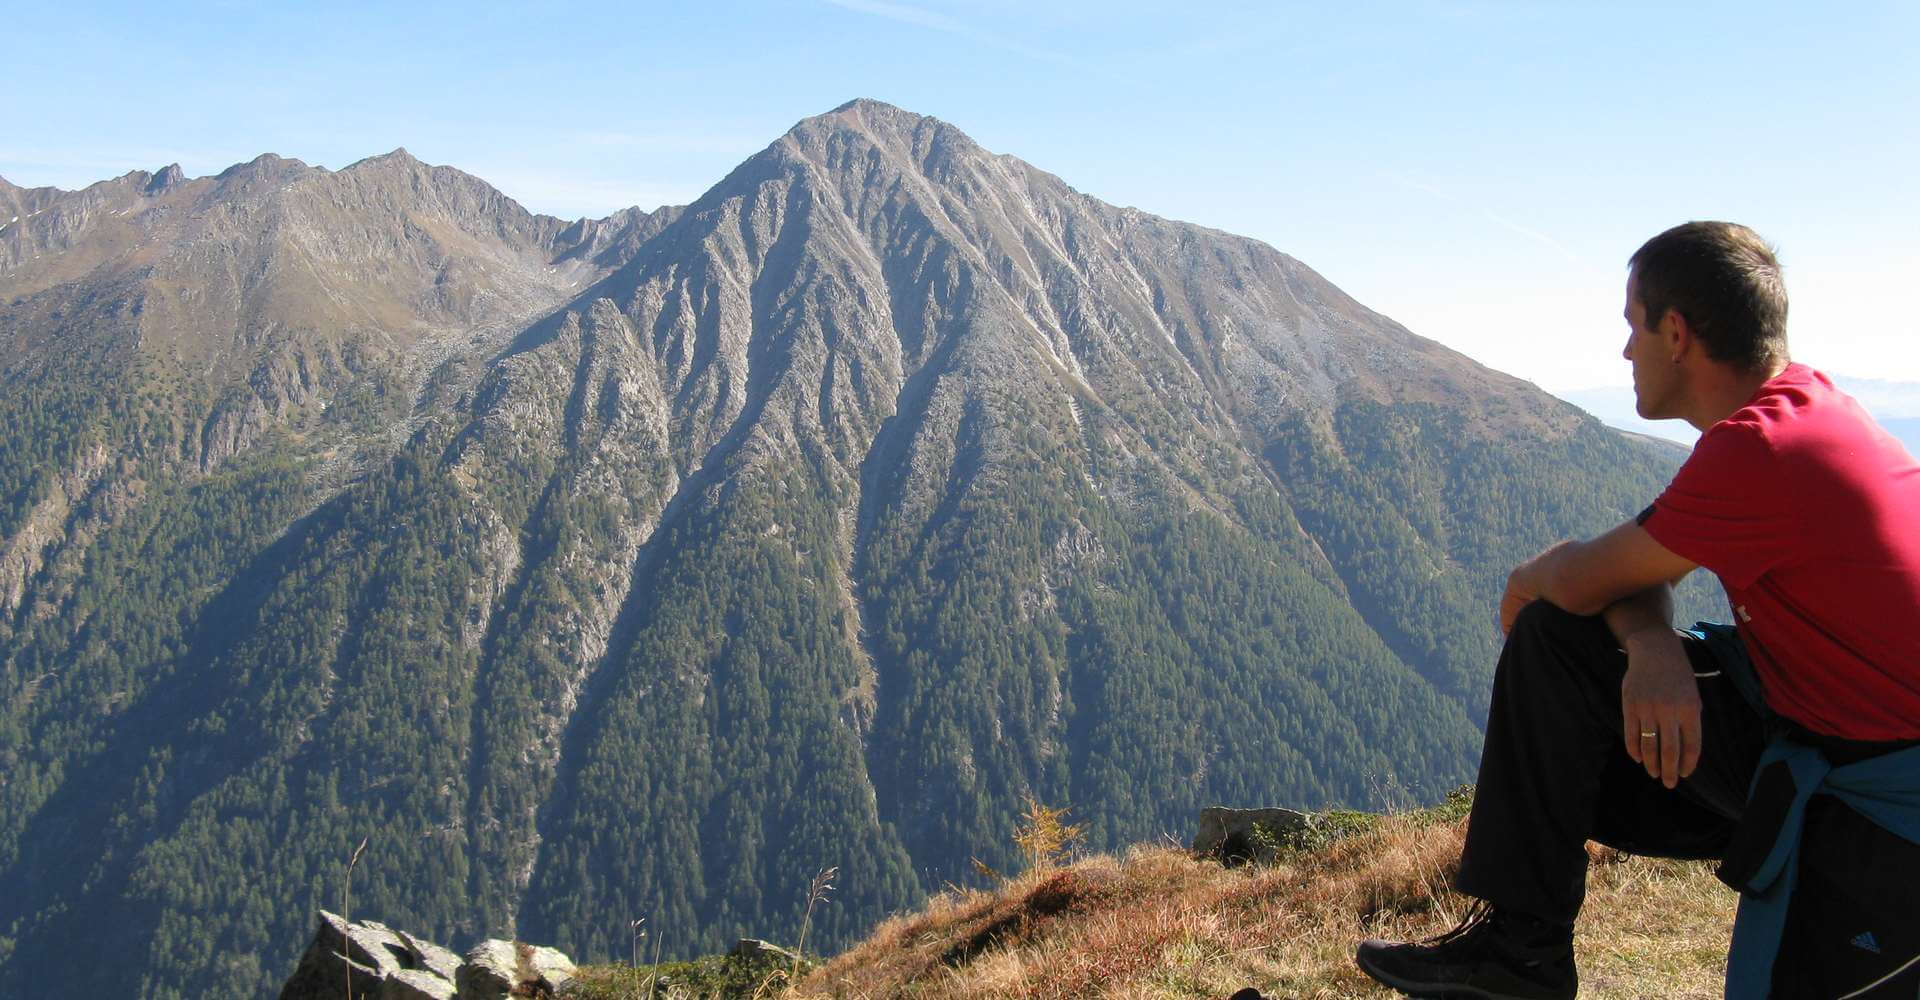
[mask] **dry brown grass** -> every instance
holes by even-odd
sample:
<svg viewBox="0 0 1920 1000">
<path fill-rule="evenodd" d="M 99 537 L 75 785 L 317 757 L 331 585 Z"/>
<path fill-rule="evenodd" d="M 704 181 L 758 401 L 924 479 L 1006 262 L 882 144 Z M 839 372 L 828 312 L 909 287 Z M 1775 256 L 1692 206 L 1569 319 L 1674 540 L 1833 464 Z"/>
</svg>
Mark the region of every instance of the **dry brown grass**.
<svg viewBox="0 0 1920 1000">
<path fill-rule="evenodd" d="M 997 891 L 958 890 L 938 897 L 919 913 L 888 920 L 864 942 L 807 976 L 792 995 L 809 997 L 1049 1000 L 1086 997 L 1221 998 L 1249 984 L 1276 998 L 1391 997 L 1351 966 L 1352 948 L 1361 937 L 1421 938 L 1451 928 L 1470 901 L 1448 890 L 1465 824 L 1395 817 L 1316 852 L 1297 854 L 1272 867 L 1228 870 L 1174 848 L 1136 848 L 1122 859 L 1100 856 L 1008 883 Z M 1584 998 L 1718 997 L 1735 897 L 1704 866 L 1630 858 L 1596 847 L 1587 907 L 1577 937 Z"/>
</svg>

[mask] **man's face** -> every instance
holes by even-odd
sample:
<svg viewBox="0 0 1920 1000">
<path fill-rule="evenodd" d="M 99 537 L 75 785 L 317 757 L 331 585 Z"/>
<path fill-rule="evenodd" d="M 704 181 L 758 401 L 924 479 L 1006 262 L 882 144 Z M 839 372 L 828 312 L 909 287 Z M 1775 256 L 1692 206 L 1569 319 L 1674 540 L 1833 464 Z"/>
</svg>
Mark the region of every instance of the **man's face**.
<svg viewBox="0 0 1920 1000">
<path fill-rule="evenodd" d="M 1649 326 L 1649 318 L 1637 294 L 1636 275 L 1630 274 L 1626 288 L 1626 303 L 1624 314 L 1631 329 L 1622 356 L 1631 363 L 1637 411 L 1642 418 L 1652 420 L 1671 418 L 1680 415 L 1674 410 L 1675 398 L 1678 387 L 1678 366 L 1673 363 L 1667 347 L 1656 330 Z"/>
</svg>

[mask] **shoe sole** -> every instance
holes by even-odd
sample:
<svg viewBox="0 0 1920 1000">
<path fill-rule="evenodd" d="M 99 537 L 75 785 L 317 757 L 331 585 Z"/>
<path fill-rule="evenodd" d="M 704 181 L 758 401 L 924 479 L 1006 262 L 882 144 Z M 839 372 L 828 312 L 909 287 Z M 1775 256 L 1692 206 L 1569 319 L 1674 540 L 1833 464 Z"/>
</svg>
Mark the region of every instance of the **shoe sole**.
<svg viewBox="0 0 1920 1000">
<path fill-rule="evenodd" d="M 1512 994 L 1496 993 L 1466 984 L 1430 984 L 1404 980 L 1372 967 L 1364 958 L 1356 957 L 1356 964 L 1362 971 L 1382 984 L 1419 1000 L 1537 1000 L 1537 998 L 1516 996 Z"/>
</svg>

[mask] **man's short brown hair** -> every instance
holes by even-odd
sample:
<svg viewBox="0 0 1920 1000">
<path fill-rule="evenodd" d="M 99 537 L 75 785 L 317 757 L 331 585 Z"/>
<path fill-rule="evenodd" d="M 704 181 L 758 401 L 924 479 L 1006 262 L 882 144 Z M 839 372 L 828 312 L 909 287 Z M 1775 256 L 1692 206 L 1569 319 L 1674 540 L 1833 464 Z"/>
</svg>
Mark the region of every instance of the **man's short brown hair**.
<svg viewBox="0 0 1920 1000">
<path fill-rule="evenodd" d="M 1678 312 L 1702 342 L 1710 358 L 1750 372 L 1765 371 L 1788 356 L 1786 335 L 1788 300 L 1774 248 L 1750 228 L 1728 222 L 1696 221 L 1671 228 L 1647 241 L 1630 257 L 1637 297 L 1646 312 L 1648 326 L 1656 326 L 1670 309 Z"/>
</svg>

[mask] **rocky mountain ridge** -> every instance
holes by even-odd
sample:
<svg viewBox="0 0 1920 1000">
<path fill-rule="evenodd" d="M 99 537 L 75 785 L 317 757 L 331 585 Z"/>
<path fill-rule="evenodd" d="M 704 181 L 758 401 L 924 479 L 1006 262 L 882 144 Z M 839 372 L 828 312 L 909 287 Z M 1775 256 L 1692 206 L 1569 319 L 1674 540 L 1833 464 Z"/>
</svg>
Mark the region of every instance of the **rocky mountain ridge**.
<svg viewBox="0 0 1920 1000">
<path fill-rule="evenodd" d="M 1472 773 L 1499 576 L 1530 548 L 1623 518 L 1664 481 L 1673 456 L 1616 435 L 1558 401 L 1415 336 L 1265 244 L 1104 204 L 1020 160 L 986 152 L 951 125 L 867 100 L 800 123 L 687 207 L 570 223 L 531 215 L 472 177 L 396 152 L 332 172 L 266 156 L 213 178 L 134 174 L 72 193 L 0 192 L 37 215 L 0 241 L 0 693 L 0 969 L 85 993 L 262 992 L 281 972 L 232 957 L 291 953 L 348 845 L 373 832 L 364 905 L 440 941 L 518 935 L 591 959 L 620 951 L 627 921 L 643 915 L 692 953 L 799 922 L 807 874 L 837 864 L 843 891 L 814 928 L 831 945 L 983 861 L 1003 866 L 1023 798 L 1074 805 L 1098 847 L 1141 841 L 1216 802 L 1365 803 L 1436 796 Z M 54 967 L 49 943 L 103 924 L 146 963 L 129 970 Z"/>
</svg>

